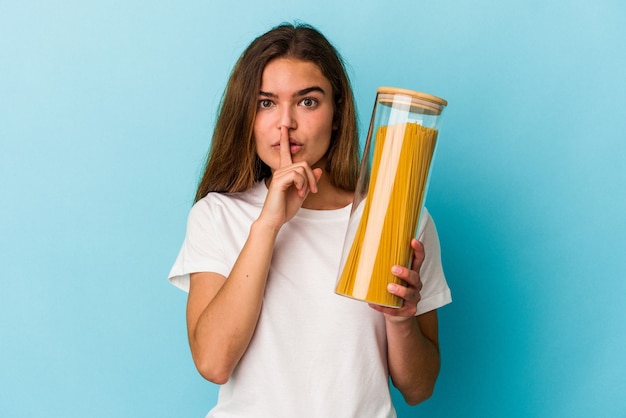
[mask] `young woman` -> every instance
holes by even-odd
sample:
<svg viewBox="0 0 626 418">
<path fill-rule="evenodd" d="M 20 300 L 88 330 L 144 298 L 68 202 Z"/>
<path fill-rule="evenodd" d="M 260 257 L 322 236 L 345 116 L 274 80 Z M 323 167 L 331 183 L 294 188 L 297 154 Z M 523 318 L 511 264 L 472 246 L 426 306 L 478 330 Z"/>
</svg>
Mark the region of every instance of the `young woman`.
<svg viewBox="0 0 626 418">
<path fill-rule="evenodd" d="M 419 239 L 406 244 L 414 248 L 413 270 L 400 266 L 388 266 L 407 286 L 390 286 L 388 291 L 404 299 L 401 309 L 383 308 L 336 295 L 334 290 L 358 172 L 358 135 L 351 86 L 338 53 L 322 34 L 310 26 L 280 25 L 254 40 L 241 56 L 232 73 L 223 98 L 205 171 L 189 216 L 186 239 L 170 274 L 170 281 L 188 292 L 187 323 L 191 355 L 200 374 L 210 381 L 221 385 L 218 402 L 208 417 L 395 417 L 389 389 L 389 377 L 411 405 L 430 397 L 439 371 L 437 308 L 451 301 L 441 267 L 438 237 L 426 210 L 419 227 Z"/>
</svg>

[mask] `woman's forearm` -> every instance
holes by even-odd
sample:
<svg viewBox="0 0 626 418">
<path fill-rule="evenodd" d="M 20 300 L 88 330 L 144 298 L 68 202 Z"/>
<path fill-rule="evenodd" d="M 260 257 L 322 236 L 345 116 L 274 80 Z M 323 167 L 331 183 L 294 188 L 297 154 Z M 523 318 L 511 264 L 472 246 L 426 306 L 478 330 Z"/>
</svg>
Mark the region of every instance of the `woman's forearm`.
<svg viewBox="0 0 626 418">
<path fill-rule="evenodd" d="M 277 232 L 277 229 L 257 221 L 251 227 L 249 236 L 228 278 L 219 283 L 208 283 L 200 277 L 192 278 L 187 313 L 190 346 L 196 367 L 203 376 L 214 383 L 222 384 L 226 382 L 247 348 L 255 329 L 260 314 L 264 291 Z"/>
<path fill-rule="evenodd" d="M 436 311 L 432 311 L 402 322 L 387 320 L 388 360 L 390 374 L 393 383 L 403 395 L 408 404 L 415 405 L 429 398 L 432 394 L 439 371 L 440 365 L 440 358 L 437 340 L 437 320 Z"/>
</svg>

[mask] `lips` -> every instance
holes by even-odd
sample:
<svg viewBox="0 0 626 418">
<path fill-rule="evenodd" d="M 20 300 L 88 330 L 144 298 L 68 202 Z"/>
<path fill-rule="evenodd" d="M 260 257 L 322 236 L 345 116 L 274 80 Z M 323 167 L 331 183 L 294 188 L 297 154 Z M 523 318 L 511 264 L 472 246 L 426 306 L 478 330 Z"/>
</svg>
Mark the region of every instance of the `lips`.
<svg viewBox="0 0 626 418">
<path fill-rule="evenodd" d="M 293 154 L 299 151 L 303 146 L 304 145 L 291 139 L 290 140 L 289 142 L 290 146 L 290 152 Z M 272 149 L 273 148 L 277 150 L 280 150 L 280 142 L 277 142 L 272 145 Z"/>
<path fill-rule="evenodd" d="M 290 150 L 291 154 L 295 154 L 296 153 L 302 148 L 302 144 L 292 143 L 290 141 Z"/>
</svg>

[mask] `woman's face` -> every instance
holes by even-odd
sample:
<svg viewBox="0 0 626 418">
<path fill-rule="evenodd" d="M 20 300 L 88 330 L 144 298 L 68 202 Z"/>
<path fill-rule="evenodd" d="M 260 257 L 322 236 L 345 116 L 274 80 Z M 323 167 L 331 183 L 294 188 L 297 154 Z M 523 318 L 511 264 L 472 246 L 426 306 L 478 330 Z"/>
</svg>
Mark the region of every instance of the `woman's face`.
<svg viewBox="0 0 626 418">
<path fill-rule="evenodd" d="M 294 163 L 305 161 L 312 167 L 323 167 L 323 159 L 329 147 L 333 126 L 334 105 L 332 87 L 327 78 L 323 76 L 318 66 L 311 62 L 285 58 L 280 58 L 269 62 L 263 72 L 260 91 L 258 93 L 257 108 L 253 131 L 258 157 L 274 171 L 280 166 L 280 126 L 288 127 L 291 156 Z"/>
</svg>

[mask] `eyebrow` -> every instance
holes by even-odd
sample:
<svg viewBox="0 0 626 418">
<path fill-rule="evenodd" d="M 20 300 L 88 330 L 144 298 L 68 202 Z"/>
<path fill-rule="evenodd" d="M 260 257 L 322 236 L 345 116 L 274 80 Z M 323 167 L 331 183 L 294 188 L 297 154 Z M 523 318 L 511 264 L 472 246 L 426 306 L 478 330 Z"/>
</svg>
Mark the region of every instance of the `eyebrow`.
<svg viewBox="0 0 626 418">
<path fill-rule="evenodd" d="M 325 96 L 325 92 L 321 87 L 317 86 L 312 86 L 307 88 L 300 90 L 293 94 L 293 97 L 297 97 L 304 96 L 312 92 L 319 92 Z M 271 98 L 275 98 L 279 97 L 276 94 L 269 92 L 260 91 L 259 94 L 261 96 Z"/>
</svg>

